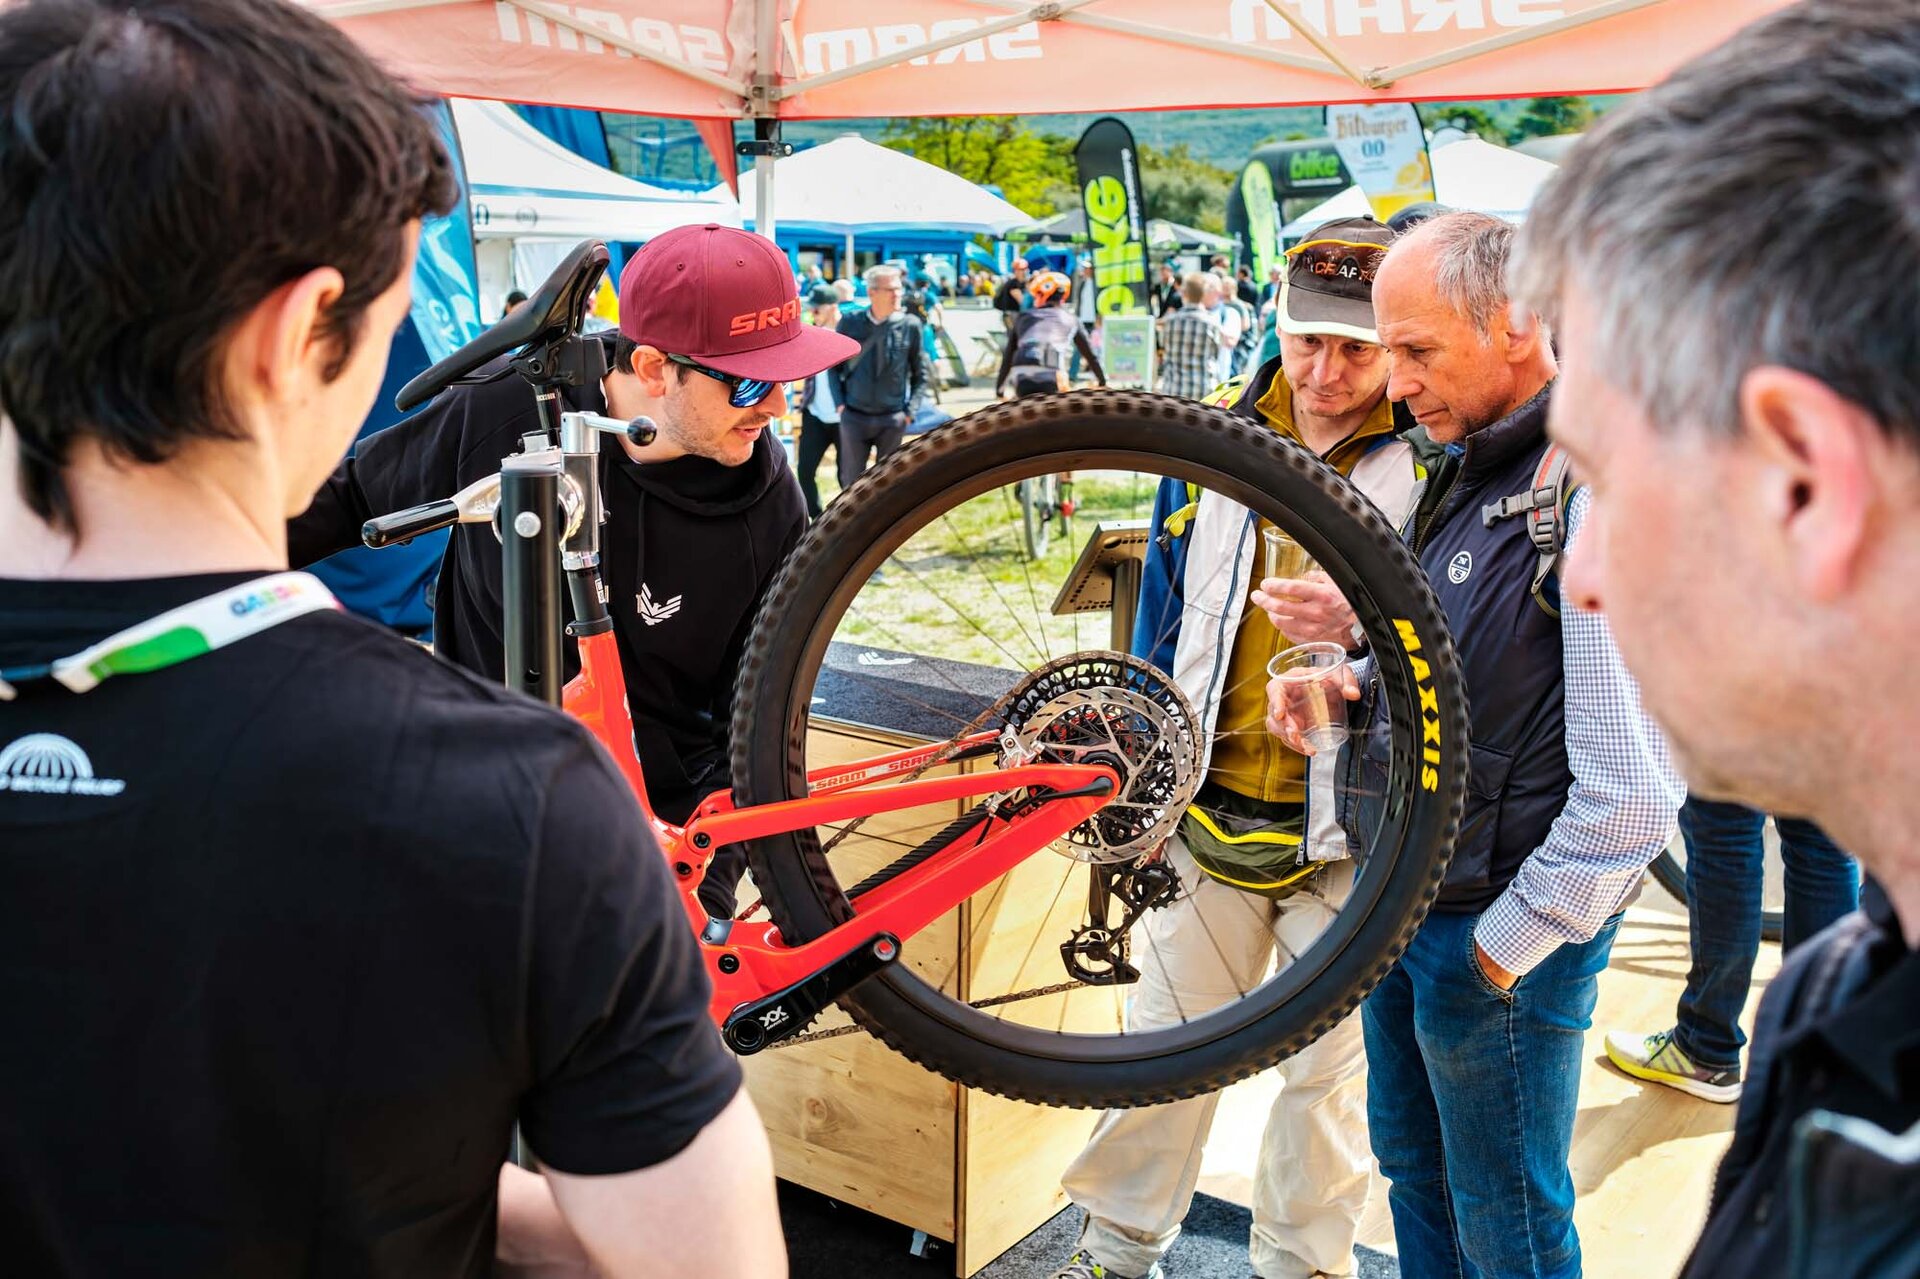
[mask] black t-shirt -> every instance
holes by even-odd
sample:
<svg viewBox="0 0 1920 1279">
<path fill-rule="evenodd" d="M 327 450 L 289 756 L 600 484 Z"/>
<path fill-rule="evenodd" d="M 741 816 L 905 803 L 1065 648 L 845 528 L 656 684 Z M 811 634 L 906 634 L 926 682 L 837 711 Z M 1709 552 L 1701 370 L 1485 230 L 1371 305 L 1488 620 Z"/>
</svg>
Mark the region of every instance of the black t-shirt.
<svg viewBox="0 0 1920 1279">
<path fill-rule="evenodd" d="M 761 597 L 807 525 L 806 505 L 780 446 L 770 431 L 762 435 L 749 462 L 733 468 L 697 456 L 638 466 L 611 442 L 601 452 L 601 481 L 607 520 L 602 529 L 602 569 L 635 728 L 635 745 L 656 811 L 670 821 L 684 821 L 703 797 L 727 784 L 733 682 Z M 290 559 L 296 569 L 355 544 L 366 519 L 442 498 L 498 470 L 503 457 L 519 451 L 521 436 L 539 429 L 534 391 L 502 358 L 479 383 L 452 388 L 411 418 L 361 441 L 288 531 Z M 435 592 L 435 650 L 447 660 L 496 681 L 503 677 L 502 562 L 499 542 L 489 525 L 456 526 Z M 569 408 L 605 412 L 598 385 L 564 392 Z M 577 669 L 574 644 L 565 642 L 566 677 Z"/>
<path fill-rule="evenodd" d="M 604 1175 L 656 1165 L 681 1151 L 735 1095 L 740 1073 L 708 1019 L 709 986 L 669 874 L 610 760 L 572 720 L 453 668 L 364 621 L 331 611 L 305 616 L 162 671 L 116 677 L 80 696 L 42 679 L 0 706 L 0 1271 L 25 1275 L 487 1275 L 492 1264 L 498 1172 L 516 1119 L 530 1148 L 560 1171 Z M 122 582 L 0 583 L 0 667 L 48 662 L 158 613 L 256 576 L 229 574 Z M 14 777 L 89 774 L 88 788 L 13 787 Z"/>
</svg>

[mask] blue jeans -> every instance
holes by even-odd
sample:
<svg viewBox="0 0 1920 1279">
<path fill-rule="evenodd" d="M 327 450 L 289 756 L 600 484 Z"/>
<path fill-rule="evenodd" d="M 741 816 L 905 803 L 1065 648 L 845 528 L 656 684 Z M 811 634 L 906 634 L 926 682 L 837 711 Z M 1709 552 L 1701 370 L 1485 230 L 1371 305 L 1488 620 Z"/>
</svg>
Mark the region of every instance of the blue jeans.
<svg viewBox="0 0 1920 1279">
<path fill-rule="evenodd" d="M 1573 1220 L 1574 1186 L 1568 1165 L 1587 1030 L 1618 923 L 1616 915 L 1585 945 L 1563 945 L 1506 993 L 1487 980 L 1473 955 L 1475 915 L 1433 913 L 1425 921 L 1406 952 L 1362 1005 L 1369 1070 L 1368 1110 L 1373 1150 L 1386 1177 L 1403 1279 L 1574 1279 L 1581 1273 L 1581 1254 Z"/>
<path fill-rule="evenodd" d="M 1699 1065 L 1716 1070 L 1737 1067 L 1746 1037 L 1738 1024 L 1747 1000 L 1761 933 L 1764 814 L 1739 804 L 1689 798 L 1678 815 L 1687 850 L 1686 882 L 1692 959 L 1687 984 L 1678 1006 L 1676 1039 L 1682 1051 Z M 1859 905 L 1858 866 L 1815 825 L 1801 819 L 1777 819 L 1785 876 L 1784 948 L 1789 951 Z"/>
</svg>

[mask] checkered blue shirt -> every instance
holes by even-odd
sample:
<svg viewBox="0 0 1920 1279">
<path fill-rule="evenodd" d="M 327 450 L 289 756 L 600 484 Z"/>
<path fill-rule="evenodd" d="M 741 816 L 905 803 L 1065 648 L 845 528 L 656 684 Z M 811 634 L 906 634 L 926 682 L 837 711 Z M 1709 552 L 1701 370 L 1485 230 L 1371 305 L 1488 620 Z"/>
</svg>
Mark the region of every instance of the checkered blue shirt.
<svg viewBox="0 0 1920 1279">
<path fill-rule="evenodd" d="M 1219 321 L 1200 305 L 1187 305 L 1161 318 L 1158 328 L 1159 390 L 1166 394 L 1198 399 L 1213 389 L 1221 379 L 1217 376 L 1221 354 Z"/>
<path fill-rule="evenodd" d="M 1517 975 L 1529 972 L 1563 943 L 1588 941 L 1625 902 L 1649 864 L 1671 840 L 1685 792 L 1661 733 L 1642 709 L 1637 685 L 1625 668 L 1603 616 L 1578 610 L 1567 604 L 1562 615 L 1565 739 L 1572 780 L 1566 803 L 1541 846 L 1531 853 L 1504 892 L 1487 908 L 1476 925 L 1475 937 L 1490 959 Z M 1585 489 L 1575 492 L 1568 514 L 1568 547 L 1572 548 L 1591 502 Z"/>
</svg>

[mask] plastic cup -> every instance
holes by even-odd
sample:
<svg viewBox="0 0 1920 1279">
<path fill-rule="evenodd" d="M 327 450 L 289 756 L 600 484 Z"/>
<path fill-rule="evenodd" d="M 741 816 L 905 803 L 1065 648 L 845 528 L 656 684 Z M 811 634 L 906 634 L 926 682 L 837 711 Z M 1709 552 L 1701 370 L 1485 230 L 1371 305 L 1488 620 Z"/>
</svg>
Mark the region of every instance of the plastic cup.
<svg viewBox="0 0 1920 1279">
<path fill-rule="evenodd" d="M 1298 580 L 1317 570 L 1318 566 L 1302 545 L 1276 526 L 1262 529 L 1264 556 L 1263 577 Z"/>
<path fill-rule="evenodd" d="M 1270 660 L 1267 670 L 1270 678 L 1299 685 L 1298 690 L 1290 690 L 1289 704 L 1296 709 L 1302 728 L 1301 737 L 1312 754 L 1336 750 L 1348 740 L 1344 673 L 1350 664 L 1346 653 L 1340 644 L 1322 642 L 1299 645 L 1283 651 Z"/>
</svg>

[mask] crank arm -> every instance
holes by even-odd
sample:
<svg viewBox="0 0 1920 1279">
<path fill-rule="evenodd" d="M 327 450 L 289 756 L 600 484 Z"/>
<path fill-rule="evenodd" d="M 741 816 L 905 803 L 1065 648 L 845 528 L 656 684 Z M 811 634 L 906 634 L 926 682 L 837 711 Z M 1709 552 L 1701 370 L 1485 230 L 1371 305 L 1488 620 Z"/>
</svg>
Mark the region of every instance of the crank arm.
<svg viewBox="0 0 1920 1279">
<path fill-rule="evenodd" d="M 737 1007 L 722 1023 L 722 1036 L 737 1055 L 750 1055 L 801 1033 L 825 1009 L 853 987 L 898 961 L 901 947 L 896 937 L 882 932 L 793 986 Z"/>
</svg>

